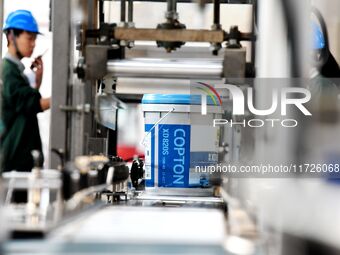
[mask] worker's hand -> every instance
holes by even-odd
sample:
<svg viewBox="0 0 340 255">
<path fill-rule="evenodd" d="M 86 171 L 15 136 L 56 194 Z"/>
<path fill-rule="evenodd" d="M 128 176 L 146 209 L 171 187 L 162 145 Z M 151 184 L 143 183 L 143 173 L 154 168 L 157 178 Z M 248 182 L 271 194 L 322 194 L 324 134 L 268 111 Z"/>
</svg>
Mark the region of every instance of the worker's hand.
<svg viewBox="0 0 340 255">
<path fill-rule="evenodd" d="M 44 111 L 50 108 L 50 100 L 51 102 L 50 98 L 41 98 L 40 100 L 40 104 L 42 111 Z"/>
<path fill-rule="evenodd" d="M 35 60 L 32 64 L 31 69 L 35 72 L 36 76 L 36 89 L 39 89 L 41 85 L 42 81 L 43 73 L 43 62 L 41 57 L 39 57 L 35 59 Z"/>
</svg>

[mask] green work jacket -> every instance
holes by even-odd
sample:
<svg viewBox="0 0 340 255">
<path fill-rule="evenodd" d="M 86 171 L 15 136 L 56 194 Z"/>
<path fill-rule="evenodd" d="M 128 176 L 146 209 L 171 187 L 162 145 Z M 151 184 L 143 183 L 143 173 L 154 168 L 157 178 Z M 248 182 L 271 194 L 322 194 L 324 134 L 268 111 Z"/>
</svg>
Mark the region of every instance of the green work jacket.
<svg viewBox="0 0 340 255">
<path fill-rule="evenodd" d="M 2 114 L 1 118 L 3 127 L 1 131 L 1 141 L 2 171 L 9 171 L 13 170 L 20 171 L 30 171 L 33 166 L 33 159 L 31 153 L 32 150 L 38 150 L 42 153 L 42 147 L 37 117 L 37 113 L 42 111 L 40 103 L 41 96 L 38 90 L 31 87 L 27 78 L 23 73 L 24 67 L 19 60 L 8 54 L 3 60 L 2 69 L 2 78 L 3 82 L 2 93 Z"/>
</svg>

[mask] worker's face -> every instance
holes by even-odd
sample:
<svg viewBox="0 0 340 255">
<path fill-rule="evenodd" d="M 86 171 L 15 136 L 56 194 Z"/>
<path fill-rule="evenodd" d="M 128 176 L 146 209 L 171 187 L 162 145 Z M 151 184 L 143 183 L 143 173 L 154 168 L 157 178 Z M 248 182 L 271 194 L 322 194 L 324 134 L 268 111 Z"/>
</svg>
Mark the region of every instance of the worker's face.
<svg viewBox="0 0 340 255">
<path fill-rule="evenodd" d="M 24 58 L 25 57 L 30 57 L 32 54 L 35 47 L 36 35 L 35 33 L 32 33 L 24 31 L 25 32 L 21 33 L 17 38 L 16 36 L 16 41 L 18 49 Z"/>
</svg>

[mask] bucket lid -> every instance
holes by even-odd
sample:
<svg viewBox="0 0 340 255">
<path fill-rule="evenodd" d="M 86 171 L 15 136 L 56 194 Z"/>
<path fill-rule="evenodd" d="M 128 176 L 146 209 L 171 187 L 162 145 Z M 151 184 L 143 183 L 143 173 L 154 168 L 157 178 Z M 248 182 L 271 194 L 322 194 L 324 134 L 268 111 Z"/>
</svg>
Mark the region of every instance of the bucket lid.
<svg viewBox="0 0 340 255">
<path fill-rule="evenodd" d="M 177 94 L 145 94 L 142 99 L 142 104 L 173 104 L 192 105 L 201 105 L 201 95 L 197 95 Z M 219 106 L 220 104 L 216 96 L 207 96 L 207 103 L 208 105 L 212 105 Z"/>
</svg>

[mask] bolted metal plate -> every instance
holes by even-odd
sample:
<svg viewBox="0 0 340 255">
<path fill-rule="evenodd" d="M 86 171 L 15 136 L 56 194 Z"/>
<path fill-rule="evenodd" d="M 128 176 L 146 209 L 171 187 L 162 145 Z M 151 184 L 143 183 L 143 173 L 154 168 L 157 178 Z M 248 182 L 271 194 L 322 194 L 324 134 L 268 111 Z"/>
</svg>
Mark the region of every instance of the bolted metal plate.
<svg viewBox="0 0 340 255">
<path fill-rule="evenodd" d="M 223 64 L 223 76 L 226 78 L 244 78 L 245 76 L 246 62 L 246 52 L 245 48 L 237 49 L 230 49 L 226 48 L 225 51 L 225 56 Z"/>
<path fill-rule="evenodd" d="M 100 45 L 90 45 L 86 46 L 86 79 L 91 80 L 96 79 L 100 79 L 104 77 L 107 74 L 108 46 Z"/>
</svg>

